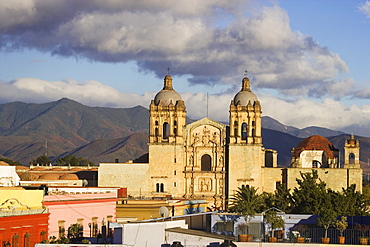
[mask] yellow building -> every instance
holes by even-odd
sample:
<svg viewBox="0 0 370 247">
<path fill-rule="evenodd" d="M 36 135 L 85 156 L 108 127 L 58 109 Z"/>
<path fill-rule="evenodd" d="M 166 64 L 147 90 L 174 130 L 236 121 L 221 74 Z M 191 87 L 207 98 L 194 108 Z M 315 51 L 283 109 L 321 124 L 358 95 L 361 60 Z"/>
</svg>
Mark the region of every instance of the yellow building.
<svg viewBox="0 0 370 247">
<path fill-rule="evenodd" d="M 225 125 L 209 118 L 205 118 L 187 125 L 186 120 L 186 106 L 180 95 L 173 88 L 171 75 L 166 75 L 164 79 L 164 87 L 150 103 L 149 112 L 149 158 L 148 163 L 135 164 L 131 163 L 104 163 L 100 164 L 98 175 L 99 186 L 127 187 L 129 195 L 133 197 L 160 198 L 168 197 L 192 200 L 201 199 L 207 200 L 213 208 L 224 208 L 226 204 L 226 199 L 232 196 L 239 187 L 248 185 L 259 188 L 259 192 L 273 192 L 279 184 L 285 183 L 290 189 L 296 186 L 296 178 L 300 176 L 300 172 L 306 172 L 312 169 L 319 169 L 324 181 L 329 181 L 328 186 L 336 191 L 355 182 L 360 190 L 362 182 L 362 171 L 359 166 L 359 144 L 347 144 L 347 155 L 355 156 L 358 160 L 351 158 L 354 162 L 346 164 L 343 168 L 339 168 L 337 161 L 325 149 L 320 151 L 300 152 L 306 156 L 302 157 L 298 156 L 294 158 L 291 168 L 277 168 L 277 151 L 263 148 L 262 135 L 262 108 L 257 96 L 250 90 L 250 82 L 248 78 L 243 78 L 241 89 L 231 101 L 229 111 L 229 125 Z M 316 157 L 309 156 L 315 152 Z M 309 157 L 316 158 L 310 161 Z"/>
</svg>

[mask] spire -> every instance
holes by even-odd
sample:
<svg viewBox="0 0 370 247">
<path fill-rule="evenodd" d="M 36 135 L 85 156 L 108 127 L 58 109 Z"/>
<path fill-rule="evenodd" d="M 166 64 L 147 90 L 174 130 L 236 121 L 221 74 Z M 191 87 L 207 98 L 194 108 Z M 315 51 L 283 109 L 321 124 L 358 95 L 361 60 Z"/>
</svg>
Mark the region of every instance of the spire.
<svg viewBox="0 0 370 247">
<path fill-rule="evenodd" d="M 246 91 L 251 92 L 250 87 L 250 82 L 248 78 L 246 77 L 244 77 L 242 83 L 242 87 L 241 91 Z"/>
<path fill-rule="evenodd" d="M 172 77 L 170 75 L 166 75 L 164 79 L 164 85 L 163 90 L 173 90 L 172 83 Z"/>
</svg>

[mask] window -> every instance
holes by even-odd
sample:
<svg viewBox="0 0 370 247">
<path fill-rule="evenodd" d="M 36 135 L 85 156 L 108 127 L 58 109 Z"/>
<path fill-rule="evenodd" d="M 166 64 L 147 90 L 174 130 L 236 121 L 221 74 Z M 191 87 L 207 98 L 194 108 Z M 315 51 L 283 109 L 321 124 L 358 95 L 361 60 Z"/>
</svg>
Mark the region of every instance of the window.
<svg viewBox="0 0 370 247">
<path fill-rule="evenodd" d="M 242 140 L 246 140 L 248 136 L 248 127 L 247 123 L 243 123 L 242 126 L 241 134 Z"/>
<path fill-rule="evenodd" d="M 24 247 L 30 247 L 30 235 L 27 231 L 26 234 L 24 236 Z"/>
<path fill-rule="evenodd" d="M 177 135 L 177 128 L 174 128 L 174 135 Z"/>
<path fill-rule="evenodd" d="M 169 137 L 169 129 L 170 131 L 169 127 L 170 127 L 168 123 L 166 121 L 163 125 L 163 139 L 168 139 Z"/>
<path fill-rule="evenodd" d="M 156 183 L 156 192 L 164 192 L 164 184 L 162 183 Z"/>
<path fill-rule="evenodd" d="M 315 160 L 313 160 L 312 163 L 312 168 L 320 168 L 321 167 L 321 163 L 319 161 Z"/>
<path fill-rule="evenodd" d="M 159 131 L 157 127 L 155 129 L 155 137 L 158 137 L 159 135 Z"/>
<path fill-rule="evenodd" d="M 355 154 L 351 153 L 349 155 L 349 164 L 355 164 Z"/>
<path fill-rule="evenodd" d="M 201 171 L 211 171 L 211 156 L 207 154 L 206 154 L 201 157 Z"/>
<path fill-rule="evenodd" d="M 19 237 L 17 233 L 15 233 L 12 238 L 12 247 L 18 247 L 19 245 Z"/>
<path fill-rule="evenodd" d="M 237 136 L 238 135 L 237 131 L 238 123 L 237 121 L 234 121 L 234 136 Z"/>
<path fill-rule="evenodd" d="M 174 187 L 177 187 L 177 183 L 175 181 L 174 183 Z"/>
<path fill-rule="evenodd" d="M 234 229 L 234 225 L 233 221 L 218 221 L 216 224 L 217 233 L 218 232 L 233 231 Z"/>
<path fill-rule="evenodd" d="M 155 125 L 158 126 L 158 121 L 155 121 Z"/>
<path fill-rule="evenodd" d="M 40 232 L 40 240 L 42 241 L 47 240 L 46 232 L 43 230 Z"/>
<path fill-rule="evenodd" d="M 63 220 L 59 220 L 58 223 L 58 228 L 59 238 L 61 238 L 65 236 L 65 228 L 64 224 L 65 226 L 65 221 Z"/>
</svg>

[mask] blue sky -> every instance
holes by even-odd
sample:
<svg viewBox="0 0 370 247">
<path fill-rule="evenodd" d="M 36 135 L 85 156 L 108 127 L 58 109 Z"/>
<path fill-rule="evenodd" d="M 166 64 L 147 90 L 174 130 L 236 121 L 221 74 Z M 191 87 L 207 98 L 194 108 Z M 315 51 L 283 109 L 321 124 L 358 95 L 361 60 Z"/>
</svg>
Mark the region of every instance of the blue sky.
<svg viewBox="0 0 370 247">
<path fill-rule="evenodd" d="M 244 71 L 248 70 L 253 90 L 261 102 L 263 114 L 272 117 L 285 124 L 298 127 L 319 126 L 370 137 L 370 89 L 369 85 L 370 77 L 370 2 L 362 0 L 310 1 L 299 0 L 283 1 L 258 1 L 236 0 L 229 1 L 165 0 L 122 1 L 54 0 L 14 0 L 0 2 L 0 91 L 0 103 L 19 101 L 34 103 L 50 102 L 66 97 L 90 106 L 129 107 L 140 105 L 147 107 L 154 96 L 163 86 L 163 79 L 169 67 L 174 80 L 174 87 L 185 100 L 189 117 L 198 119 L 206 116 L 206 94 L 209 93 L 209 117 L 221 121 L 227 121 L 230 101 L 240 89 Z"/>
</svg>

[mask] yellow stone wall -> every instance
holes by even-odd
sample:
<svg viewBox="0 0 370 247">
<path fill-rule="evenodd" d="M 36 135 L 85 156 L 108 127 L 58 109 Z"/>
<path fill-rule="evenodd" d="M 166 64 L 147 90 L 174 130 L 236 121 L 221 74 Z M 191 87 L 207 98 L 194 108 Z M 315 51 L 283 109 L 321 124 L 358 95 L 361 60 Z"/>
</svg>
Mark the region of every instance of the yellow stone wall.
<svg viewBox="0 0 370 247">
<path fill-rule="evenodd" d="M 285 168 L 286 174 L 287 187 L 292 189 L 298 186 L 296 179 L 297 178 L 301 179 L 300 172 L 305 173 L 313 171 L 311 170 L 316 170 L 320 179 L 326 183 L 327 187 L 333 190 L 338 191 L 342 191 L 342 188 L 346 188 L 350 185 L 355 183 L 357 191 L 362 191 L 362 169 L 349 169 L 337 168 L 339 169 L 327 168 Z"/>
<path fill-rule="evenodd" d="M 18 210 L 23 210 L 27 209 L 28 206 L 29 208 L 30 209 L 41 209 L 42 207 L 42 203 L 44 194 L 44 190 L 26 190 L 20 187 L 0 187 L 0 208 L 8 209 L 9 206 L 13 206 L 17 207 Z M 9 204 L 10 203 L 4 203 L 9 199 L 16 199 L 16 200 Z"/>
<path fill-rule="evenodd" d="M 183 146 L 180 144 L 165 144 L 149 144 L 149 168 L 148 183 L 148 196 L 153 197 L 162 197 L 167 195 L 171 195 L 177 197 L 182 197 L 185 193 L 184 183 Z M 156 183 L 164 183 L 164 193 L 156 192 Z"/>
<path fill-rule="evenodd" d="M 137 197 L 142 196 L 147 193 L 148 187 L 148 164 L 136 163 L 100 163 L 98 175 L 98 187 L 116 187 L 127 188 L 128 195 Z"/>
</svg>

